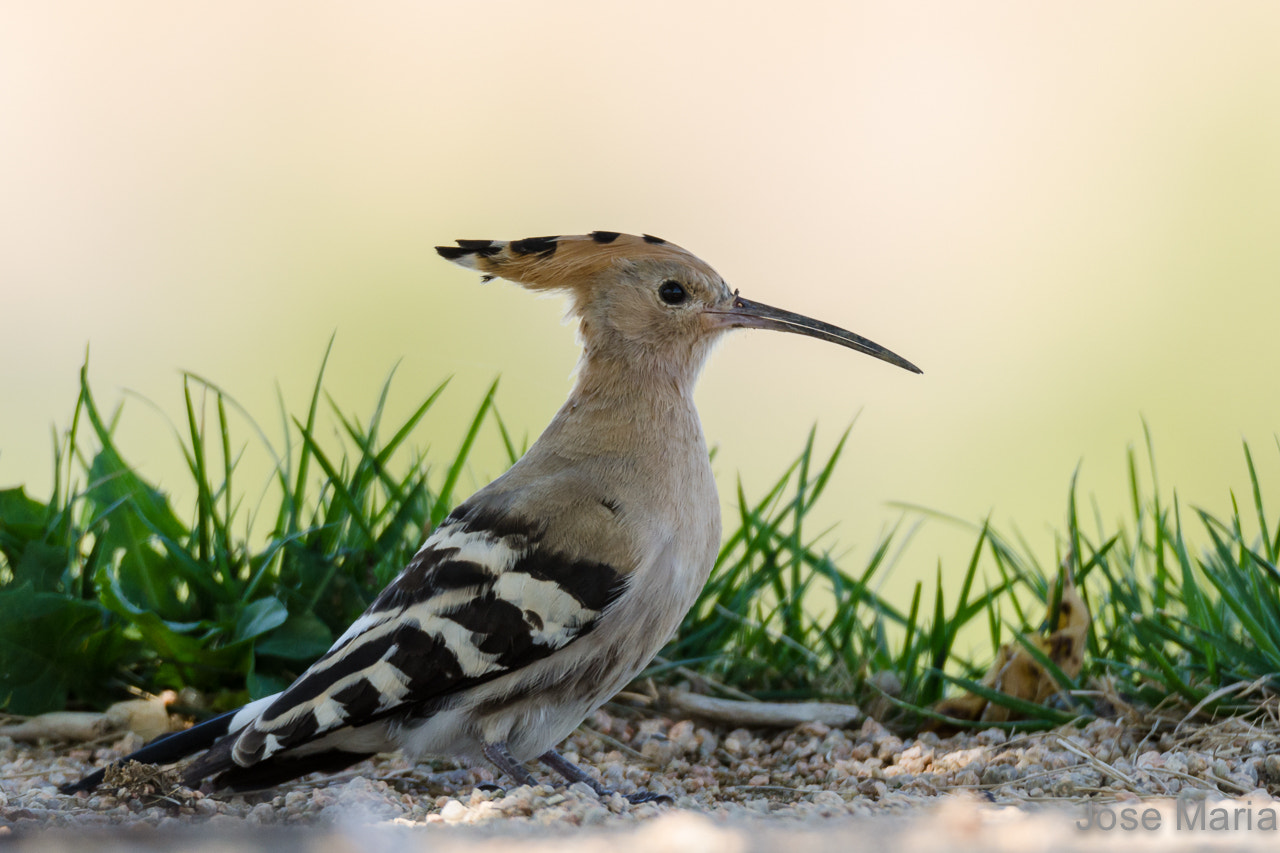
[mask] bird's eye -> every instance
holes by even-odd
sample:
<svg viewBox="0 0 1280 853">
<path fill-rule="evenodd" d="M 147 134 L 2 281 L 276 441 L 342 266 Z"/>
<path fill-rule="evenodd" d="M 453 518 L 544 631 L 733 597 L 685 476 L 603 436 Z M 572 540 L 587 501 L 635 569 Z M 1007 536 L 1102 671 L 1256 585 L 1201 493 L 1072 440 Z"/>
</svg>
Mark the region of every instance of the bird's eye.
<svg viewBox="0 0 1280 853">
<path fill-rule="evenodd" d="M 687 300 L 688 296 L 686 289 L 682 284 L 674 280 L 667 280 L 662 283 L 658 290 L 659 295 L 663 302 L 669 305 L 678 305 L 683 303 Z"/>
</svg>

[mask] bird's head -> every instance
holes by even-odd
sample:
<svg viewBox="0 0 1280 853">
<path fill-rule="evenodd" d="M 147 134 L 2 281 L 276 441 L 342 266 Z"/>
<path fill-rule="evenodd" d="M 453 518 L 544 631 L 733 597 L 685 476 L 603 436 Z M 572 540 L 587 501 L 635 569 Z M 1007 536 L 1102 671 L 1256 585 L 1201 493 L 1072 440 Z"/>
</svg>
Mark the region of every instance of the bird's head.
<svg viewBox="0 0 1280 853">
<path fill-rule="evenodd" d="M 579 318 L 588 358 L 607 356 L 642 362 L 655 358 L 687 363 L 696 371 L 712 344 L 723 332 L 733 328 L 764 328 L 807 335 L 855 349 L 916 373 L 922 371 L 894 353 L 852 332 L 794 313 L 739 297 L 712 268 L 684 249 L 659 238 L 597 231 L 587 235 L 528 238 L 514 241 L 458 240 L 456 246 L 436 247 L 440 256 L 482 273 L 486 279 L 499 277 L 538 291 L 566 291 L 572 298 L 572 313 Z"/>
</svg>

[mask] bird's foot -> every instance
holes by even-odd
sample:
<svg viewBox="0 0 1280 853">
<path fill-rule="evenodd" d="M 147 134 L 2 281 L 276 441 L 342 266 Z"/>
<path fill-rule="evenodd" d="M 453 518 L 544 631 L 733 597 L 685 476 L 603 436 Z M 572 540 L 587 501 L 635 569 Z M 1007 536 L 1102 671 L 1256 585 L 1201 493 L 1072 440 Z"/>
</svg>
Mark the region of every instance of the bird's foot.
<svg viewBox="0 0 1280 853">
<path fill-rule="evenodd" d="M 584 770 L 566 759 L 555 750 L 551 750 L 539 757 L 539 761 L 571 783 L 581 782 L 590 787 L 601 800 L 606 799 L 618 793 L 602 784 Z M 673 798 L 664 794 L 657 794 L 645 791 L 638 791 L 634 794 L 622 795 L 633 805 L 647 803 L 674 804 Z"/>
<path fill-rule="evenodd" d="M 602 801 L 619 793 L 607 787 L 584 770 L 566 759 L 553 749 L 539 757 L 539 761 L 572 784 L 580 782 L 588 786 Z M 497 742 L 484 746 L 484 754 L 504 775 L 518 784 L 534 786 L 537 782 L 527 768 L 512 756 L 505 742 Z M 674 804 L 673 798 L 664 794 L 657 794 L 645 791 L 639 791 L 623 796 L 632 805 L 647 803 Z M 504 791 L 499 785 L 484 784 L 475 786 L 478 790 Z"/>
<path fill-rule="evenodd" d="M 601 801 L 606 800 L 616 795 L 620 795 L 632 805 L 651 803 L 665 805 L 674 805 L 674 799 L 669 795 L 640 790 L 630 794 L 622 794 L 597 782 L 583 780 L 597 796 Z"/>
<path fill-rule="evenodd" d="M 640 790 L 630 794 L 622 794 L 597 782 L 583 780 L 597 796 L 601 801 L 606 800 L 616 795 L 620 795 L 632 805 L 651 803 L 662 805 L 674 805 L 674 799 L 669 795 Z"/>
</svg>

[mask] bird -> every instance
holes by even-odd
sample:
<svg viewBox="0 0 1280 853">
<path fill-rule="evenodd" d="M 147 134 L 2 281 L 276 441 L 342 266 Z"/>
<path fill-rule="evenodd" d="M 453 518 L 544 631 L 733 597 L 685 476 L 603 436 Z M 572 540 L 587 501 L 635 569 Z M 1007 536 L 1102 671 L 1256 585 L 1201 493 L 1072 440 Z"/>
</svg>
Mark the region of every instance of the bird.
<svg viewBox="0 0 1280 853">
<path fill-rule="evenodd" d="M 692 390 L 712 347 L 729 329 L 769 329 L 805 335 L 846 347 L 918 374 L 920 368 L 880 345 L 839 327 L 742 297 L 702 259 L 662 238 L 597 230 L 585 235 L 538 237 L 509 241 L 463 239 L 435 249 L 442 259 L 537 292 L 566 294 L 583 349 L 570 396 L 535 443 L 510 469 L 454 508 L 396 577 L 327 651 L 284 690 L 151 743 L 121 760 L 170 765 L 201 752 L 179 771 L 186 786 L 243 791 L 269 788 L 311 772 L 335 772 L 374 754 L 400 750 L 410 758 L 445 757 L 471 764 L 487 762 L 517 785 L 537 783 L 527 765 L 536 760 L 569 783 L 584 782 L 603 798 L 614 792 L 555 749 L 579 724 L 633 679 L 673 635 L 709 577 L 720 543 L 720 505 Z M 105 767 L 62 789 L 67 793 L 92 789 L 103 781 Z M 634 803 L 662 797 L 641 790 L 626 797 Z"/>
</svg>

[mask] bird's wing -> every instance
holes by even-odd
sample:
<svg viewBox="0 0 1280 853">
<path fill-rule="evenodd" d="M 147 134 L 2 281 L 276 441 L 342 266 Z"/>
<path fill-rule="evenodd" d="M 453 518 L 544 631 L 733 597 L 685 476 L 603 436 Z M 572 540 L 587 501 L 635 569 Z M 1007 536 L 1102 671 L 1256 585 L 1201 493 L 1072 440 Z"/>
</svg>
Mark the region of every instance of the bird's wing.
<svg viewBox="0 0 1280 853">
<path fill-rule="evenodd" d="M 429 538 L 410 563 L 326 653 L 236 735 L 228 756 L 239 767 L 251 766 L 276 753 L 316 739 L 335 730 L 364 724 L 489 680 L 537 661 L 591 631 L 601 614 L 625 589 L 628 567 L 574 558 L 543 542 L 546 524 L 534 524 L 514 513 L 479 510 L 463 504 Z"/>
</svg>

